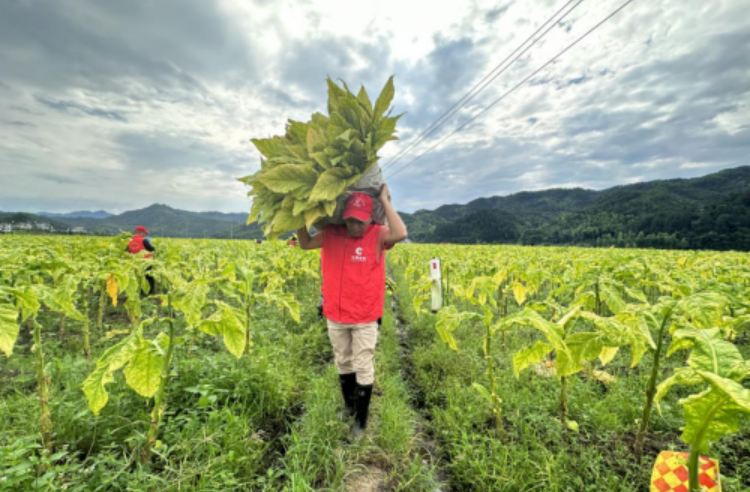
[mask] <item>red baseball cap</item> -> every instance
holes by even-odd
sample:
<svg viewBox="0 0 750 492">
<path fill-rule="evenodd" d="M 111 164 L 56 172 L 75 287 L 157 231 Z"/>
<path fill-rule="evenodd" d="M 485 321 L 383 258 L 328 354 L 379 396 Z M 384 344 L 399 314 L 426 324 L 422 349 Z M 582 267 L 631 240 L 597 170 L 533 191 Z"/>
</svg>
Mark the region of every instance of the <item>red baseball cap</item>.
<svg viewBox="0 0 750 492">
<path fill-rule="evenodd" d="M 363 222 L 366 222 L 370 220 L 373 208 L 373 201 L 371 197 L 365 193 L 355 192 L 348 198 L 342 217 L 343 219 L 350 218 L 354 218 Z"/>
<path fill-rule="evenodd" d="M 148 230 L 143 226 L 138 226 L 135 228 L 135 232 L 150 234 L 150 231 Z"/>
</svg>

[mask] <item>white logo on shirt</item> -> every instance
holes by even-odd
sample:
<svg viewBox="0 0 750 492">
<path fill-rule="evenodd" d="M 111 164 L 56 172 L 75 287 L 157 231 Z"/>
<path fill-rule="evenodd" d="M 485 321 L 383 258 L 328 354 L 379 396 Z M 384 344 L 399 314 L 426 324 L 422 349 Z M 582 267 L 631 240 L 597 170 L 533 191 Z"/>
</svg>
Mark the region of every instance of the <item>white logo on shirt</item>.
<svg viewBox="0 0 750 492">
<path fill-rule="evenodd" d="M 355 250 L 355 255 L 351 255 L 351 261 L 354 262 L 366 262 L 367 258 L 363 255 L 363 248 L 358 246 Z"/>
</svg>

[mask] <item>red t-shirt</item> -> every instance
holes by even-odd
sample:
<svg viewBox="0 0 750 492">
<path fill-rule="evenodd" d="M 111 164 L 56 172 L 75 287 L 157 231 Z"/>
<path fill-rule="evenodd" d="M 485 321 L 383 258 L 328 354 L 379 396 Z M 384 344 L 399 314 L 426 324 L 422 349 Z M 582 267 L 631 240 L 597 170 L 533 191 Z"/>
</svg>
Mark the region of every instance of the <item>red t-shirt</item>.
<svg viewBox="0 0 750 492">
<path fill-rule="evenodd" d="M 323 314 L 330 320 L 344 324 L 364 323 L 375 321 L 382 316 L 385 291 L 385 252 L 394 246 L 384 243 L 390 231 L 387 227 L 374 224 L 370 224 L 361 237 L 348 237 L 346 226 L 341 225 L 329 226 L 322 230 L 322 244 L 321 259 L 323 278 Z"/>
</svg>

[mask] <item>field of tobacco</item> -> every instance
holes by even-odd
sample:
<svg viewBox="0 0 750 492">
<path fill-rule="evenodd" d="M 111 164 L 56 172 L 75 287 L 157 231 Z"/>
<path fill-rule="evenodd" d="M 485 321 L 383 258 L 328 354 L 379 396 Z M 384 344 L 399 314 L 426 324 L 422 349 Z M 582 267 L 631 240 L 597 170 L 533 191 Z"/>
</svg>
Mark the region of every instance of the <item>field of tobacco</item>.
<svg viewBox="0 0 750 492">
<path fill-rule="evenodd" d="M 0 483 L 0 490 L 161 491 L 213 490 L 491 491 L 648 491 L 654 461 L 661 450 L 685 451 L 693 460 L 702 454 L 720 461 L 723 491 L 741 491 L 750 488 L 750 362 L 750 255 L 729 253 L 489 246 L 399 245 L 389 255 L 389 290 L 376 359 L 376 385 L 371 426 L 363 442 L 349 442 L 348 423 L 336 415 L 341 403 L 325 322 L 316 315 L 320 289 L 319 255 L 272 241 L 158 240 L 155 259 L 134 258 L 124 251 L 128 238 L 10 237 L 0 237 Z M 442 284 L 429 275 L 429 260 L 442 259 Z M 437 292 L 442 296 L 442 309 L 432 313 L 430 295 Z M 156 278 L 156 292 L 147 292 L 146 272 Z"/>
</svg>

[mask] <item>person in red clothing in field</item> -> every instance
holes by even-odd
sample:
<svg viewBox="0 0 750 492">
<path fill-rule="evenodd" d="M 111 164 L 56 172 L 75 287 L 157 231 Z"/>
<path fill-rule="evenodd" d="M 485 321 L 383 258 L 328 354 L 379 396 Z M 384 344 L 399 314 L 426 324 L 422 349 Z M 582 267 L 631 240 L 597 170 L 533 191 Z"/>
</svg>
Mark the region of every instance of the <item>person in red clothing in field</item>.
<svg viewBox="0 0 750 492">
<path fill-rule="evenodd" d="M 155 247 L 151 243 L 149 235 L 150 233 L 144 226 L 137 226 L 135 229 L 134 234 L 126 248 L 126 250 L 134 256 L 144 250 L 150 252 L 143 257 L 147 258 L 152 258 L 155 251 Z M 150 275 L 146 274 L 145 277 L 148 282 L 150 287 L 149 294 L 153 294 L 155 291 L 155 279 Z M 151 265 L 147 269 L 148 270 L 152 269 Z"/>
<path fill-rule="evenodd" d="M 321 249 L 323 304 L 323 315 L 327 318 L 329 339 L 332 345 L 339 374 L 346 415 L 354 416 L 353 437 L 360 438 L 366 428 L 374 378 L 373 358 L 378 336 L 378 319 L 382 317 L 385 291 L 385 253 L 398 242 L 407 238 L 407 231 L 403 221 L 390 203 L 388 186 L 384 184 L 378 198 L 383 207 L 390 227 L 372 224 L 373 198 L 363 193 L 353 193 L 347 201 L 343 215 L 345 225 L 330 225 L 311 237 L 305 228 L 299 229 L 297 235 L 301 249 Z"/>
</svg>

